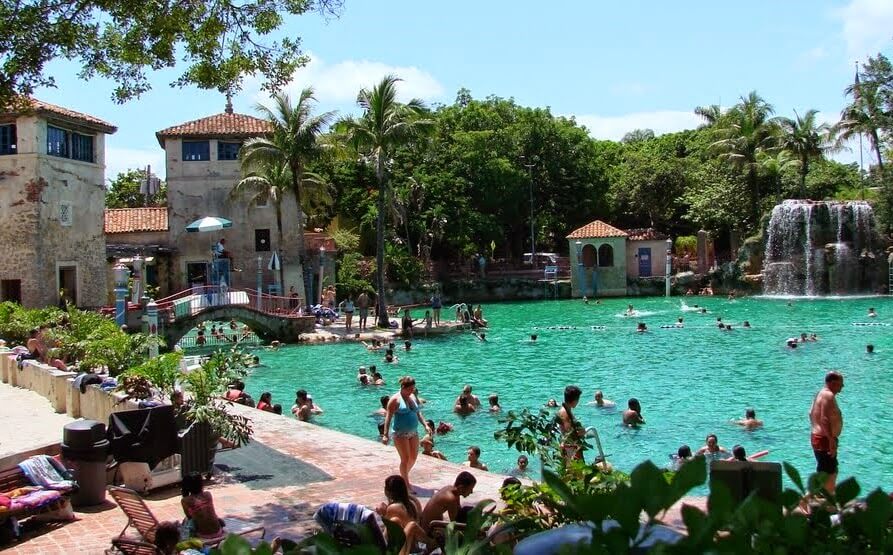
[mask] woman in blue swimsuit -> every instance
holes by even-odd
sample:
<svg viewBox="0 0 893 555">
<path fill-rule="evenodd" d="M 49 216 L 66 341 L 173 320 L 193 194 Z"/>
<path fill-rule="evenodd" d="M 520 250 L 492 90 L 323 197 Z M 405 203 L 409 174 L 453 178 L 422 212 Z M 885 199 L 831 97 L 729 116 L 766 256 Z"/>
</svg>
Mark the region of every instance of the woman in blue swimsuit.
<svg viewBox="0 0 893 555">
<path fill-rule="evenodd" d="M 428 433 L 433 435 L 434 431 L 429 428 L 421 412 L 418 400 L 414 393 L 416 381 L 410 376 L 405 376 L 399 379 L 400 391 L 389 399 L 384 425 L 384 432 L 381 438 L 383 443 L 387 444 L 389 440 L 389 432 L 393 430 L 394 445 L 400 458 L 400 474 L 409 485 L 409 472 L 416 462 L 419 452 L 419 437 L 417 429 L 420 422 Z"/>
</svg>

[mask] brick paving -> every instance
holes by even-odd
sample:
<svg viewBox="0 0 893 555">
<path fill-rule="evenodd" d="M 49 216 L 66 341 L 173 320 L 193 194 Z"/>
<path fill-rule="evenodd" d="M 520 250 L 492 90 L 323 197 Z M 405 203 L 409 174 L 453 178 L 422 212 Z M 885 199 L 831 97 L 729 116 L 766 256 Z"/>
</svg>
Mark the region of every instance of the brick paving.
<svg viewBox="0 0 893 555">
<path fill-rule="evenodd" d="M 393 447 L 274 414 L 237 406 L 233 409 L 251 417 L 254 428 L 254 439 L 267 447 L 316 467 L 331 476 L 330 480 L 263 489 L 251 489 L 249 485 L 235 482 L 231 476 L 218 473 L 207 489 L 213 493 L 218 514 L 223 517 L 235 517 L 266 525 L 266 540 L 279 536 L 295 539 L 303 537 L 315 529 L 312 514 L 320 504 L 330 501 L 349 501 L 374 506 L 384 500 L 383 487 L 384 477 L 397 472 L 398 457 Z M 76 521 L 60 523 L 27 524 L 23 540 L 4 551 L 15 554 L 101 554 L 109 547 L 111 539 L 121 532 L 128 520 L 109 496 L 104 505 L 76 509 Z M 468 469 L 458 464 L 421 456 L 411 476 L 423 502 L 436 489 L 452 482 L 458 472 Z M 159 520 L 182 520 L 179 487 L 170 487 L 153 491 L 146 499 L 147 504 Z M 479 480 L 475 492 L 466 502 L 472 503 L 485 498 L 496 499 L 504 476 L 471 469 Z M 670 525 L 682 527 L 678 505 L 670 511 L 665 520 Z M 704 499 L 688 499 L 686 501 L 704 508 Z"/>
<path fill-rule="evenodd" d="M 259 490 L 234 482 L 225 474 L 218 474 L 207 489 L 213 493 L 218 514 L 227 517 L 236 517 L 265 524 L 267 540 L 275 536 L 300 538 L 314 529 L 312 514 L 320 504 L 330 501 L 350 501 L 374 506 L 383 501 L 383 483 L 385 477 L 398 471 L 398 457 L 393 447 L 281 416 L 242 407 L 234 407 L 252 418 L 255 432 L 253 440 L 319 468 L 334 479 L 314 483 Z M 8 553 L 85 554 L 101 554 L 126 524 L 126 518 L 109 497 L 104 505 L 76 510 L 76 521 L 65 523 L 41 524 L 27 531 L 22 541 L 8 549 Z M 420 488 L 423 500 L 434 490 L 452 482 L 456 474 L 464 468 L 457 464 L 422 456 L 411 475 L 415 487 Z M 179 488 L 170 487 L 153 491 L 146 499 L 147 504 L 159 520 L 182 520 Z M 504 479 L 502 475 L 472 470 L 478 478 L 477 490 L 469 499 L 471 503 L 484 498 L 498 498 L 498 489 Z"/>
</svg>

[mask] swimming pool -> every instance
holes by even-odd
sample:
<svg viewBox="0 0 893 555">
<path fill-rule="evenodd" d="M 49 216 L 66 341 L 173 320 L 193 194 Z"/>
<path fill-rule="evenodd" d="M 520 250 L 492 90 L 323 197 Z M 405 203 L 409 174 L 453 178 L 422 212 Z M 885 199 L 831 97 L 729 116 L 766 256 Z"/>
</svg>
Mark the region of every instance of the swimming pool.
<svg viewBox="0 0 893 555">
<path fill-rule="evenodd" d="M 586 426 L 596 426 L 609 460 L 624 471 L 649 458 L 662 467 L 682 443 L 698 449 L 708 433 L 716 433 L 723 447 L 741 443 L 750 453 L 769 448 L 766 460 L 791 462 L 806 476 L 816 467 L 809 442 L 808 410 L 828 368 L 840 369 L 846 375 L 845 387 L 838 399 L 845 419 L 840 451 L 841 477 L 856 475 L 865 491 L 876 486 L 893 487 L 893 339 L 893 303 L 890 298 L 832 299 L 787 299 L 745 298 L 731 301 L 719 297 L 611 299 L 587 305 L 577 300 L 484 304 L 484 315 L 490 323 L 485 344 L 468 332 L 445 338 L 414 341 L 410 353 L 398 348 L 399 364 L 384 364 L 382 354 L 368 352 L 359 344 L 350 342 L 285 347 L 277 351 L 259 351 L 264 367 L 256 368 L 245 383 L 255 399 L 268 390 L 288 414 L 296 389 L 307 389 L 325 410 L 315 423 L 371 439 L 377 439 L 376 421 L 368 415 L 379 406 L 379 396 L 396 392 L 398 376 L 412 374 L 426 403 L 425 418 L 453 422 L 456 431 L 437 438 L 437 446 L 452 461 L 464 461 L 469 444 L 482 447 L 482 459 L 492 471 L 507 472 L 519 454 L 493 439 L 493 433 L 499 429 L 498 417 L 483 411 L 464 418 L 452 413 L 453 402 L 464 384 L 472 384 L 485 407 L 487 394 L 498 393 L 503 410 L 541 407 L 550 397 L 560 402 L 565 385 L 577 384 L 584 394 L 575 415 Z M 640 399 L 647 425 L 634 431 L 621 426 L 620 414 L 630 396 Z M 358 366 L 376 364 L 388 382 L 386 387 L 360 387 L 355 380 Z M 748 433 L 731 422 L 752 406 L 766 427 Z M 818 334 L 819 341 L 793 350 L 785 349 L 784 339 L 804 332 Z M 619 405 L 615 411 L 586 405 L 597 388 Z M 673 324 L 680 316 L 686 321 L 683 329 L 660 329 L 661 325 Z M 641 315 L 630 318 L 623 315 L 629 301 Z M 716 317 L 734 326 L 732 331 L 718 331 Z M 634 332 L 637 322 L 647 322 L 649 333 Z M 708 315 L 694 312 L 695 303 L 708 308 Z M 877 308 L 878 318 L 865 317 L 869 307 Z M 875 344 L 875 355 L 865 354 L 867 343 Z M 536 344 L 528 342 L 531 332 L 539 334 Z M 749 320 L 753 329 L 742 329 L 742 320 Z"/>
</svg>

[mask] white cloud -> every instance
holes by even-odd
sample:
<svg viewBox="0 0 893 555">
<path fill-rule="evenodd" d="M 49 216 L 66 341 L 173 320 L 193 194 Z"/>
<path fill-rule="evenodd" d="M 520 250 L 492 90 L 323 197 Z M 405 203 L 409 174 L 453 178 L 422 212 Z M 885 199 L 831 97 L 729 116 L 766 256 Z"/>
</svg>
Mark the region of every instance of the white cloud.
<svg viewBox="0 0 893 555">
<path fill-rule="evenodd" d="M 638 112 L 615 116 L 603 116 L 595 114 L 587 114 L 575 116 L 576 121 L 587 128 L 591 136 L 598 139 L 619 140 L 627 133 L 636 129 L 652 129 L 656 135 L 695 128 L 704 122 L 692 111 L 659 110 L 650 112 Z"/>
<path fill-rule="evenodd" d="M 153 172 L 164 180 L 165 174 L 165 153 L 161 148 L 151 149 L 125 148 L 107 146 L 105 152 L 106 169 L 105 173 L 107 182 L 116 178 L 119 173 L 132 169 L 143 169 L 150 164 Z"/>
<path fill-rule="evenodd" d="M 843 35 L 846 42 L 849 56 L 862 60 L 870 55 L 874 55 L 884 47 L 889 45 L 893 35 L 893 3 L 889 0 L 851 0 L 847 5 L 835 11 L 834 15 L 843 23 Z"/>
<path fill-rule="evenodd" d="M 293 96 L 298 94 L 300 90 L 311 85 L 319 102 L 325 105 L 339 105 L 352 104 L 355 100 L 358 92 L 363 88 L 370 88 L 388 74 L 394 74 L 402 80 L 398 83 L 398 96 L 401 101 L 407 101 L 414 98 L 430 101 L 440 99 L 444 93 L 444 87 L 431 74 L 415 66 L 396 66 L 377 61 L 361 60 L 346 60 L 331 64 L 320 58 L 310 54 L 311 60 L 308 65 L 296 71 L 291 82 L 284 89 Z M 266 93 L 260 92 L 254 97 L 263 103 L 268 97 Z M 256 86 L 255 83 L 246 83 L 247 87 Z"/>
</svg>

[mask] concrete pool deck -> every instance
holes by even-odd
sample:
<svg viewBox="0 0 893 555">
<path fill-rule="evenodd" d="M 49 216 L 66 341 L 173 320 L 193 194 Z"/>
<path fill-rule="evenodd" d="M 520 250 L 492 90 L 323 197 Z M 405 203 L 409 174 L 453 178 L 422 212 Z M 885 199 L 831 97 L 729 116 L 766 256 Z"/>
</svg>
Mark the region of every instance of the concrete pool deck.
<svg viewBox="0 0 893 555">
<path fill-rule="evenodd" d="M 349 501 L 374 506 L 383 501 L 383 483 L 386 476 L 397 473 L 398 457 L 393 447 L 282 416 L 236 405 L 234 410 L 250 417 L 254 428 L 253 439 L 265 449 L 273 449 L 277 459 L 290 457 L 305 468 L 310 465 L 322 472 L 296 473 L 293 485 L 278 475 L 278 485 L 266 487 L 255 477 L 246 478 L 236 473 L 218 472 L 207 488 L 213 495 L 219 516 L 236 517 L 266 526 L 266 540 L 278 536 L 294 539 L 304 537 L 316 528 L 311 516 L 318 506 L 329 501 Z M 111 539 L 119 534 L 127 522 L 125 515 L 109 497 L 104 505 L 76 509 L 76 521 L 26 525 L 23 539 L 5 550 L 10 553 L 101 554 L 109 547 Z M 421 456 L 411 475 L 423 503 L 437 489 L 452 482 L 459 471 L 470 470 L 479 479 L 475 491 L 465 502 L 472 504 L 482 499 L 499 499 L 498 490 L 505 476 L 466 468 L 456 463 Z M 154 490 L 144 499 L 159 521 L 183 519 L 178 486 Z M 32 417 L 24 431 L 36 426 L 49 429 L 57 426 L 50 419 L 58 416 L 45 401 L 34 406 Z M 669 525 L 681 527 L 680 505 L 672 509 L 665 520 Z M 0 418 L 6 419 L 21 407 L 8 403 L 0 403 Z M 0 398 L 24 391 L 5 384 L 0 384 Z M 687 499 L 686 502 L 704 507 L 704 499 Z M 319 477 L 323 473 L 332 478 Z"/>
</svg>

